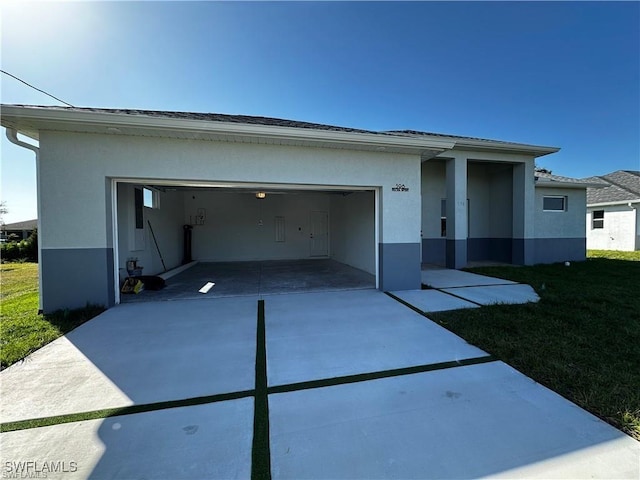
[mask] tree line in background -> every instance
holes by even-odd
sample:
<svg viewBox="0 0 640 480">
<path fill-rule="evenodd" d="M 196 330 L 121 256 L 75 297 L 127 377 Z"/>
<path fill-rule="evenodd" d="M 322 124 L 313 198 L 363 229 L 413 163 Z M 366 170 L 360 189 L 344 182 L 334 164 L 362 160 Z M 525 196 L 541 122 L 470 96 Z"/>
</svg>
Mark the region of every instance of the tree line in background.
<svg viewBox="0 0 640 480">
<path fill-rule="evenodd" d="M 37 229 L 34 229 L 28 238 L 20 241 L 10 241 L 0 244 L 0 257 L 3 262 L 19 261 L 34 262 L 38 262 L 38 240 Z"/>
</svg>

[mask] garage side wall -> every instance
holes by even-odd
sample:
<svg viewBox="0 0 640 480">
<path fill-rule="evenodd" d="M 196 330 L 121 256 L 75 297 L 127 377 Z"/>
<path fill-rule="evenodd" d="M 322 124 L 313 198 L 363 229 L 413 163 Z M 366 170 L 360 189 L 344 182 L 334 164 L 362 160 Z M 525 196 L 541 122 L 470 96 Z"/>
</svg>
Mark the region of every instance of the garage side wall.
<svg viewBox="0 0 640 480">
<path fill-rule="evenodd" d="M 537 187 L 535 191 L 535 237 L 534 241 L 535 249 L 535 263 L 549 263 L 565 261 L 582 261 L 586 259 L 586 236 L 584 219 L 586 214 L 586 189 L 569 189 Z M 561 196 L 566 198 L 566 211 L 543 211 L 544 196 Z"/>
<path fill-rule="evenodd" d="M 119 183 L 117 189 L 118 209 L 118 252 L 120 277 L 126 274 L 126 262 L 128 258 L 136 258 L 139 265 L 144 266 L 143 275 L 155 275 L 164 272 L 163 261 L 167 270 L 178 266 L 182 263 L 184 202 L 182 193 L 157 191 L 158 201 L 157 208 L 143 208 L 142 228 L 136 228 L 134 190 L 143 186 Z M 159 246 L 157 248 L 150 231 L 149 222 Z"/>
<path fill-rule="evenodd" d="M 339 195 L 331 195 L 331 211 L 330 222 L 332 258 L 338 261 L 375 275 L 375 201 L 374 192 L 354 192 L 345 196 Z"/>
<path fill-rule="evenodd" d="M 379 238 L 380 285 L 386 290 L 420 287 L 420 159 L 418 155 L 357 151 L 337 149 L 203 141 L 112 135 L 43 131 L 40 137 L 40 173 L 42 180 L 39 193 L 42 205 L 41 234 L 43 257 L 42 293 L 44 310 L 82 306 L 88 301 L 109 305 L 115 301 L 113 285 L 114 274 L 110 203 L 109 179 L 147 180 L 243 182 L 279 184 L 380 187 Z M 59 286 L 68 282 L 83 286 L 80 290 Z M 396 184 L 403 184 L 407 190 L 392 191 Z"/>
</svg>

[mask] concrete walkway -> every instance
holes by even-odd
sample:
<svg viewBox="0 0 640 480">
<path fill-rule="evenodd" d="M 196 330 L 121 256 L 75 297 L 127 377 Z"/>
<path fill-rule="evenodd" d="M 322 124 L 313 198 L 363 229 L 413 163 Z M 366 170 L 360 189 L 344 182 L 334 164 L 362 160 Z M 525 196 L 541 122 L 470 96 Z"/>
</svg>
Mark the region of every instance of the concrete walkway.
<svg viewBox="0 0 640 480">
<path fill-rule="evenodd" d="M 461 478 L 480 477 L 533 478 L 638 478 L 640 474 L 640 444 L 612 427 L 386 295 L 372 290 L 265 296 L 263 304 L 251 297 L 141 303 L 115 307 L 0 374 L 0 421 L 7 422 L 69 414 L 64 423 L 49 426 L 17 425 L 21 429 L 0 434 L 0 457 L 3 476 L 28 477 L 38 471 L 52 478 L 250 478 L 260 465 L 270 465 L 271 478 Z M 117 416 L 89 419 L 84 413 L 107 408 L 126 408 Z M 254 425 L 268 425 L 268 430 L 254 430 Z"/>
<path fill-rule="evenodd" d="M 470 308 L 476 308 L 483 305 L 504 304 L 519 304 L 539 301 L 539 297 L 531 286 L 510 281 L 476 274 L 458 270 L 439 268 L 431 268 L 421 271 L 422 283 L 428 289 L 391 292 L 398 298 L 425 313 Z"/>
</svg>

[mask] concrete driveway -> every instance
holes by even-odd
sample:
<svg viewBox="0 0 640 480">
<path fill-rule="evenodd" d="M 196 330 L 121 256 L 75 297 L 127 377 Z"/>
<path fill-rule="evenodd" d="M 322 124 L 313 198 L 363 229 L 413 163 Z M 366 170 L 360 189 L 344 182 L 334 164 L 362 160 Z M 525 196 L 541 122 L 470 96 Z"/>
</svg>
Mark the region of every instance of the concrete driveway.
<svg viewBox="0 0 640 480">
<path fill-rule="evenodd" d="M 49 478 L 245 478 L 271 474 L 272 478 L 469 478 L 474 477 L 543 478 L 638 478 L 640 474 L 640 444 L 634 440 L 381 292 L 370 290 L 347 291 L 246 297 L 140 303 L 115 307 L 1 373 L 0 420 L 18 430 L 0 434 L 2 477 L 25 478 L 37 471 Z M 27 420 L 45 418 L 39 424 Z"/>
</svg>

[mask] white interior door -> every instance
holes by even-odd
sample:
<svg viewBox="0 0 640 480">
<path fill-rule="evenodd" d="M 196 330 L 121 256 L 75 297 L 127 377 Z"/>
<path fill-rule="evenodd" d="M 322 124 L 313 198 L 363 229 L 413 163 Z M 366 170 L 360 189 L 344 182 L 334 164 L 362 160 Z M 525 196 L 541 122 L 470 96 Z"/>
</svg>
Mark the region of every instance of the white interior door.
<svg viewBox="0 0 640 480">
<path fill-rule="evenodd" d="M 325 211 L 313 211 L 311 214 L 310 241 L 310 257 L 324 257 L 328 256 L 328 235 L 329 237 L 328 228 L 328 213 Z"/>
</svg>

